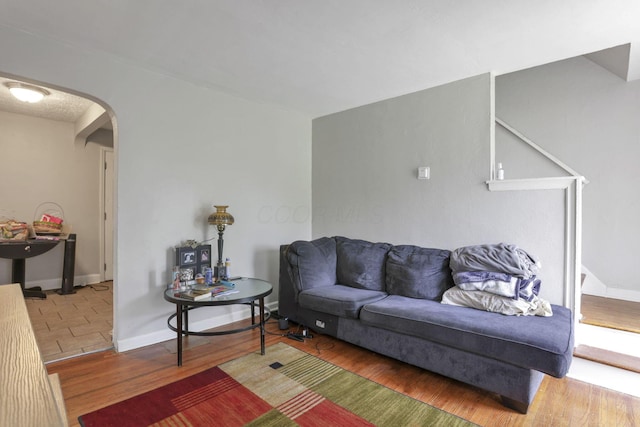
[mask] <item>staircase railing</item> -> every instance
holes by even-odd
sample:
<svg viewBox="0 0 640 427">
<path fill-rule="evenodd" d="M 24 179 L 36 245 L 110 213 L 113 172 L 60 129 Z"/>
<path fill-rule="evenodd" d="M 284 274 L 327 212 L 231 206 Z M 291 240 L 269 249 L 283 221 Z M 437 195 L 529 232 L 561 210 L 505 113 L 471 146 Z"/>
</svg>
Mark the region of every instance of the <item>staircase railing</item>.
<svg viewBox="0 0 640 427">
<path fill-rule="evenodd" d="M 499 118 L 495 117 L 495 123 L 501 126 L 568 173 L 571 176 L 518 179 L 495 180 L 495 131 L 491 143 L 491 152 L 492 156 L 491 173 L 492 179 L 486 182 L 489 191 L 509 191 L 561 189 L 565 191 L 565 241 L 564 260 L 565 268 L 564 291 L 564 305 L 572 309 L 574 316 L 574 322 L 578 325 L 580 309 L 580 290 L 582 255 L 582 192 L 584 184 L 588 183 L 586 178 L 531 140 L 523 134 Z"/>
<path fill-rule="evenodd" d="M 531 140 L 526 136 L 508 124 L 504 121 L 496 117 L 495 122 L 537 151 L 548 159 L 571 175 L 576 177 L 580 176 L 584 176 L 570 167 L 555 156 L 542 148 Z M 585 177 L 583 183 L 588 185 L 589 182 Z"/>
</svg>

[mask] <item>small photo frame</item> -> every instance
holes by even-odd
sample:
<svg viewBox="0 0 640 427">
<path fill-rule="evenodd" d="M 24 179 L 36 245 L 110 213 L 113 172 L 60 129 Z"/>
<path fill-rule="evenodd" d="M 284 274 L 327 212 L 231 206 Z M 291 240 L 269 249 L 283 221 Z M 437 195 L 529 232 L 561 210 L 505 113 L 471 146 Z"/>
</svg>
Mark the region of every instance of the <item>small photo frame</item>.
<svg viewBox="0 0 640 427">
<path fill-rule="evenodd" d="M 182 276 L 183 270 L 189 269 L 192 273 L 192 280 L 195 279 L 195 275 L 199 273 L 203 273 L 206 267 L 211 267 L 211 245 L 200 245 L 196 247 L 189 246 L 181 247 L 177 247 L 175 252 L 176 256 L 175 264 L 180 270 Z M 188 276 L 187 272 L 185 271 L 184 278 Z M 188 281 L 181 278 L 180 281 Z"/>
<path fill-rule="evenodd" d="M 191 251 L 185 251 L 181 253 L 181 259 L 180 264 L 183 265 L 197 264 L 196 252 L 193 250 Z"/>
<path fill-rule="evenodd" d="M 194 268 L 181 268 L 180 271 L 180 281 L 182 282 L 186 282 L 190 281 L 195 280 L 195 276 L 196 274 Z"/>
</svg>

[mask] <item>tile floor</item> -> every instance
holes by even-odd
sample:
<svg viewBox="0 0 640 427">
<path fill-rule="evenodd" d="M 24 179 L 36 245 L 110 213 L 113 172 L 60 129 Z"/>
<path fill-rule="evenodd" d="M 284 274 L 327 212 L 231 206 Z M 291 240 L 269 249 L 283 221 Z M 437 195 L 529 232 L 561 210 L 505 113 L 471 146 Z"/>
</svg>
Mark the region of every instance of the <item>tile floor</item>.
<svg viewBox="0 0 640 427">
<path fill-rule="evenodd" d="M 75 294 L 60 295 L 54 291 L 47 291 L 47 299 L 31 298 L 25 299 L 40 351 L 45 362 L 59 360 L 112 347 L 113 309 L 113 292 L 112 281 L 76 288 Z"/>
</svg>

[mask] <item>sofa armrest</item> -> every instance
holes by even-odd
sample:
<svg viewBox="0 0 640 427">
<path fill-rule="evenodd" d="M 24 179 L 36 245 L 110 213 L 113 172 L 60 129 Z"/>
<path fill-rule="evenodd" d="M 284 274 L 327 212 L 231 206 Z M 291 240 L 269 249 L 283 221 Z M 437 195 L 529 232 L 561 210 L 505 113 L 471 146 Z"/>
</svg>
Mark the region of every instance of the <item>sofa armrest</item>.
<svg viewBox="0 0 640 427">
<path fill-rule="evenodd" d="M 279 299 L 278 312 L 281 317 L 293 317 L 295 313 L 297 305 L 297 294 L 295 286 L 293 282 L 291 266 L 290 265 L 287 258 L 287 252 L 289 245 L 280 245 L 280 252 L 279 283 Z"/>
</svg>

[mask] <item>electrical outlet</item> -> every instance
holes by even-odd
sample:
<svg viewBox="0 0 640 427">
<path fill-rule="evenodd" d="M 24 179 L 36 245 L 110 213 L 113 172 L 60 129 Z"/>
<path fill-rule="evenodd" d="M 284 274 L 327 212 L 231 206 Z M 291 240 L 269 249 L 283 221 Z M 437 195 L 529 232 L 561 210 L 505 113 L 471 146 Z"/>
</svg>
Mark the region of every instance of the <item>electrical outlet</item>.
<svg viewBox="0 0 640 427">
<path fill-rule="evenodd" d="M 323 329 L 325 328 L 325 322 L 324 322 L 320 320 L 316 320 L 315 323 L 316 326 Z"/>
</svg>

